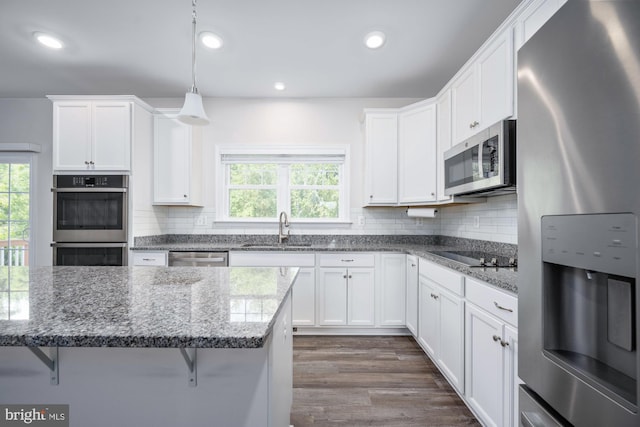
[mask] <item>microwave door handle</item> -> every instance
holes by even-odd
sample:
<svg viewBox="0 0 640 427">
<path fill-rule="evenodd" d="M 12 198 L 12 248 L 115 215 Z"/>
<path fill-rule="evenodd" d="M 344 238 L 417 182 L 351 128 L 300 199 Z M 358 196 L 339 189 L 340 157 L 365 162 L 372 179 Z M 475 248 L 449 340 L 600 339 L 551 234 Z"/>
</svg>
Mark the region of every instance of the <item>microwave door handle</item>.
<svg viewBox="0 0 640 427">
<path fill-rule="evenodd" d="M 478 172 L 479 176 L 478 177 L 480 180 L 484 178 L 483 167 L 483 142 L 478 143 Z"/>
</svg>

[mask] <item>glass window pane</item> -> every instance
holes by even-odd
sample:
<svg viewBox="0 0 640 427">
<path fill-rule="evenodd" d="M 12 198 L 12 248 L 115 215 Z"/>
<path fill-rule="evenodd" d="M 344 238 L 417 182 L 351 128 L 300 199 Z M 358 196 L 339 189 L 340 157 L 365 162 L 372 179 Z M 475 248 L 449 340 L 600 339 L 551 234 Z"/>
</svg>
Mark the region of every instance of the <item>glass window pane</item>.
<svg viewBox="0 0 640 427">
<path fill-rule="evenodd" d="M 29 291 L 29 272 L 28 268 L 24 267 L 14 267 L 9 270 L 10 278 L 10 287 L 11 291 Z M 7 268 L 5 267 L 0 267 L 1 268 Z"/>
<path fill-rule="evenodd" d="M 9 173 L 10 165 L 6 163 L 0 163 L 0 192 L 8 192 L 9 190 Z"/>
<path fill-rule="evenodd" d="M 230 170 L 230 185 L 275 185 L 277 182 L 277 165 L 273 164 L 232 164 L 229 166 Z"/>
<path fill-rule="evenodd" d="M 29 218 L 29 193 L 11 193 L 9 201 L 10 201 L 10 210 L 11 220 L 18 221 L 23 221 L 28 222 Z"/>
<path fill-rule="evenodd" d="M 13 192 L 21 192 L 28 193 L 30 187 L 29 182 L 29 178 L 30 164 L 11 164 L 10 168 L 11 178 L 11 185 L 10 190 Z"/>
<path fill-rule="evenodd" d="M 229 191 L 229 216 L 235 218 L 275 218 L 277 214 L 277 194 L 276 190 L 250 190 L 234 189 Z"/>
<path fill-rule="evenodd" d="M 9 268 L 4 265 L 0 265 L 0 291 L 9 291 L 10 287 L 9 286 Z M 2 260 L 0 257 L 0 264 Z"/>
<path fill-rule="evenodd" d="M 12 320 L 29 319 L 29 293 L 25 291 L 13 292 L 13 291 L 9 293 L 9 318 Z"/>
<path fill-rule="evenodd" d="M 15 246 L 16 245 L 20 246 L 24 246 L 29 239 L 29 225 L 28 221 L 9 221 L 10 236 L 12 241 L 11 246 Z"/>
<path fill-rule="evenodd" d="M 0 193 L 0 221 L 4 221 L 9 219 L 9 194 L 7 193 Z"/>
<path fill-rule="evenodd" d="M 8 320 L 9 318 L 9 293 L 4 291 L 0 291 L 0 320 Z"/>
<path fill-rule="evenodd" d="M 339 185 L 339 164 L 309 163 L 311 164 L 292 164 L 290 170 L 290 181 L 292 185 Z"/>
<path fill-rule="evenodd" d="M 291 216 L 294 218 L 339 218 L 339 190 L 291 190 Z"/>
</svg>

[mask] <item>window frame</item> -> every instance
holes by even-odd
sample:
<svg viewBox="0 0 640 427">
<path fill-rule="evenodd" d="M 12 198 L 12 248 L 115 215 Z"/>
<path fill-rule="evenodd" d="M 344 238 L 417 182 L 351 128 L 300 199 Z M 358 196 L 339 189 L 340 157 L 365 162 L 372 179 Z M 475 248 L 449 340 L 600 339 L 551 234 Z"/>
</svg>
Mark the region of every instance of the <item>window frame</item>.
<svg viewBox="0 0 640 427">
<path fill-rule="evenodd" d="M 294 146 L 284 145 L 280 146 L 248 145 L 233 144 L 235 145 L 216 145 L 215 152 L 216 182 L 216 222 L 243 223 L 277 223 L 279 213 L 284 210 L 290 218 L 290 222 L 295 223 L 322 224 L 347 224 L 351 223 L 349 216 L 350 208 L 349 180 L 350 182 L 350 147 L 346 145 L 302 146 L 298 145 Z M 340 168 L 339 203 L 339 209 L 338 218 L 291 218 L 290 205 L 290 192 L 300 186 L 290 184 L 289 169 L 286 165 L 296 163 L 292 161 L 281 160 L 288 157 L 293 159 L 300 158 L 300 163 L 304 163 L 304 157 L 313 158 L 315 162 L 321 162 L 324 157 L 330 163 L 330 159 L 341 158 Z M 277 191 L 277 215 L 273 218 L 234 218 L 229 216 L 229 171 L 228 162 L 223 160 L 223 156 L 255 157 L 255 163 L 273 163 L 277 165 L 278 183 L 275 187 Z"/>
</svg>

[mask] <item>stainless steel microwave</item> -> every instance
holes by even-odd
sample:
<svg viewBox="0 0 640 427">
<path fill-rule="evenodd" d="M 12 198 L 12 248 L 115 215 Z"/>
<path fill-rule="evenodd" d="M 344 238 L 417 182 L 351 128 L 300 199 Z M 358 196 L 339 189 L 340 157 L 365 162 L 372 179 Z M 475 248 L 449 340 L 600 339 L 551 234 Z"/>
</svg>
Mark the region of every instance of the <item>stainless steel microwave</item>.
<svg viewBox="0 0 640 427">
<path fill-rule="evenodd" d="M 516 181 L 516 120 L 504 120 L 475 135 L 451 148 L 444 153 L 445 195 L 498 195 L 514 192 Z"/>
</svg>

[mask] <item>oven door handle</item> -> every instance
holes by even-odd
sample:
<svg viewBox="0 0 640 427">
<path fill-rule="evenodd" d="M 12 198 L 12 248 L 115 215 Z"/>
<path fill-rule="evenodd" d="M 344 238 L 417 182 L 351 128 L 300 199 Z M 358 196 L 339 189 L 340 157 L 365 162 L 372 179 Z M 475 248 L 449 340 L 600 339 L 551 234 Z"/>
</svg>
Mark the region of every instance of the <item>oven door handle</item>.
<svg viewBox="0 0 640 427">
<path fill-rule="evenodd" d="M 115 247 L 119 247 L 123 248 L 127 246 L 127 243 L 61 243 L 55 242 L 51 243 L 51 247 L 70 248 L 93 248 L 100 247 L 98 248 L 110 247 L 108 248 Z"/>
<path fill-rule="evenodd" d="M 71 188 L 57 188 L 53 187 L 55 188 L 51 188 L 51 191 L 55 193 L 126 193 L 128 189 L 124 188 L 115 188 L 93 187 Z"/>
</svg>

